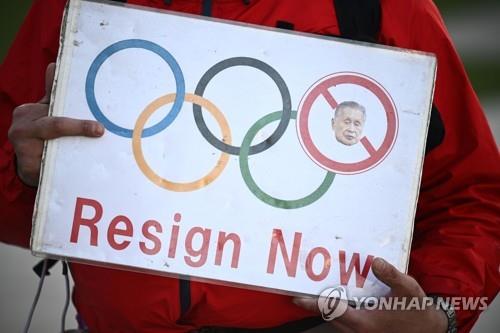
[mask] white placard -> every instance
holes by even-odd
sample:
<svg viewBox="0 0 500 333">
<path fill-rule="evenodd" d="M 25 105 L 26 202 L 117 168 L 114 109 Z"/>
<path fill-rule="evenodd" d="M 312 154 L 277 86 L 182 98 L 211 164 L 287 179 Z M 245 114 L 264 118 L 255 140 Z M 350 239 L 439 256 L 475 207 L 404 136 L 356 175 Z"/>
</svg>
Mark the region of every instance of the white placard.
<svg viewBox="0 0 500 333">
<path fill-rule="evenodd" d="M 97 119 L 107 127 L 103 138 L 95 139 L 79 137 L 51 140 L 46 147 L 35 215 L 31 249 L 37 253 L 161 274 L 181 275 L 284 292 L 314 294 L 334 285 L 347 285 L 350 296 L 381 295 L 388 290 L 369 270 L 374 257 L 381 256 L 404 271 L 407 267 L 436 67 L 435 58 L 429 54 L 196 17 L 89 1 L 72 0 L 67 10 L 53 96 L 52 115 L 84 119 Z"/>
</svg>

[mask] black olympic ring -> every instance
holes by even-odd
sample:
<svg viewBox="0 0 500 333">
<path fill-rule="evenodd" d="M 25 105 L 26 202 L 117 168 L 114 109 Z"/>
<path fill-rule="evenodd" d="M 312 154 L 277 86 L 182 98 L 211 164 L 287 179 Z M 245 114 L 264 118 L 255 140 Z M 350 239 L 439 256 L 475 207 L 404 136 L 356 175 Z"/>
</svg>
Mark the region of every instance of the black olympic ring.
<svg viewBox="0 0 500 333">
<path fill-rule="evenodd" d="M 244 57 L 234 57 L 222 61 L 211 67 L 201 78 L 195 90 L 195 95 L 202 97 L 206 87 L 212 78 L 224 69 L 235 66 L 250 66 L 259 69 L 268 75 L 275 82 L 280 92 L 283 101 L 282 116 L 278 125 L 274 132 L 268 138 L 257 144 L 250 147 L 249 154 L 250 155 L 262 152 L 274 145 L 282 136 L 285 132 L 291 118 L 291 97 L 286 83 L 277 71 L 269 65 L 261 61 L 254 58 Z M 214 136 L 207 126 L 203 117 L 202 110 L 199 105 L 193 104 L 193 112 L 196 125 L 203 136 L 209 143 L 220 151 L 234 155 L 239 155 L 240 151 L 240 147 L 233 146 L 226 143 Z"/>
</svg>

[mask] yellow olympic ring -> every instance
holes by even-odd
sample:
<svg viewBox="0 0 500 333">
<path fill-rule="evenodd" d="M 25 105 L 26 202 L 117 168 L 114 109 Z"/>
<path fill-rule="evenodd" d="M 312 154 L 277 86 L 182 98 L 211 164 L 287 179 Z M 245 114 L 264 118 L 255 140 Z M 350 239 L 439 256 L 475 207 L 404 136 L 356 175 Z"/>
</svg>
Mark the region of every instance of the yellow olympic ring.
<svg viewBox="0 0 500 333">
<path fill-rule="evenodd" d="M 165 179 L 155 173 L 146 162 L 143 154 L 141 140 L 142 132 L 147 121 L 154 112 L 164 105 L 171 103 L 175 100 L 176 94 L 172 93 L 158 98 L 149 104 L 139 116 L 133 129 L 132 142 L 133 153 L 137 164 L 146 177 L 155 184 L 166 189 L 179 192 L 186 192 L 196 190 L 206 186 L 215 180 L 221 174 L 228 162 L 229 158 L 229 154 L 222 152 L 216 165 L 208 174 L 201 178 L 192 182 L 183 183 L 173 182 Z M 197 95 L 186 93 L 184 100 L 201 106 L 208 110 L 216 120 L 222 132 L 224 142 L 231 144 L 231 134 L 229 126 L 223 115 L 216 106 L 209 101 Z"/>
</svg>

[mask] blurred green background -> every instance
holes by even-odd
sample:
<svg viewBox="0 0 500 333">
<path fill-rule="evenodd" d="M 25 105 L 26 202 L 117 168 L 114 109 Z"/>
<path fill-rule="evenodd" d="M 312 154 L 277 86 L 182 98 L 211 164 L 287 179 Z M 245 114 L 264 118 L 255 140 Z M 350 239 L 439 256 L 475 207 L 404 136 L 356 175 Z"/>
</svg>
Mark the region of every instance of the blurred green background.
<svg viewBox="0 0 500 333">
<path fill-rule="evenodd" d="M 17 29 L 28 9 L 32 1 L 30 0 L 24 0 L 6 1 L 4 0 L 0 5 L 1 12 L 0 17 L 1 18 L 0 23 L 1 31 L 0 29 L 1 43 L 1 48 L 2 60 L 5 53 L 7 44 L 10 43 Z"/>
<path fill-rule="evenodd" d="M 1 0 L 0 9 L 0 58 L 2 62 L 7 52 L 9 47 L 13 40 L 18 29 L 28 10 L 32 0 Z"/>
<path fill-rule="evenodd" d="M 500 53 L 493 46 L 487 47 L 482 46 L 490 42 L 498 45 L 496 33 L 500 32 L 498 24 L 489 23 L 489 18 L 493 21 L 500 20 L 500 0 L 484 0 L 472 2 L 468 0 L 435 0 L 442 13 L 460 52 L 470 78 L 482 101 L 492 98 L 500 91 Z M 10 44 L 29 7 L 32 0 L 2 0 L 0 6 L 0 59 L 3 60 Z M 469 52 L 468 48 L 487 50 L 482 54 L 476 50 Z M 466 31 L 461 30 L 462 25 Z"/>
</svg>

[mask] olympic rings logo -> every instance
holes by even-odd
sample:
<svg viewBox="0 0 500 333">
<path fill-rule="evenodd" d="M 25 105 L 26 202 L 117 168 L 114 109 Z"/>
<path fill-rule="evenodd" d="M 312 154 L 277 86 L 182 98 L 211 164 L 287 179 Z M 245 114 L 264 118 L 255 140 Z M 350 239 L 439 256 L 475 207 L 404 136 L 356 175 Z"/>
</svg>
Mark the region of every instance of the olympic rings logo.
<svg viewBox="0 0 500 333">
<path fill-rule="evenodd" d="M 249 190 L 259 199 L 267 204 L 278 208 L 291 209 L 304 207 L 316 201 L 326 193 L 332 184 L 337 172 L 350 173 L 335 169 L 339 165 L 334 165 L 320 156 L 313 146 L 308 135 L 307 118 L 312 100 L 317 97 L 316 91 L 306 96 L 298 111 L 293 111 L 289 90 L 281 75 L 271 66 L 257 59 L 248 57 L 236 57 L 223 60 L 213 66 L 202 76 L 195 89 L 194 94 L 186 93 L 183 72 L 174 57 L 162 47 L 150 41 L 139 39 L 130 39 L 117 42 L 105 48 L 93 61 L 88 71 L 85 84 L 85 93 L 88 106 L 95 119 L 103 124 L 106 129 L 116 135 L 126 138 L 131 138 L 133 154 L 138 167 L 149 180 L 158 186 L 171 191 L 184 192 L 198 190 L 210 184 L 222 173 L 229 161 L 229 155 L 239 155 L 239 164 L 242 177 Z M 116 53 L 131 48 L 144 49 L 154 53 L 163 59 L 172 71 L 176 86 L 176 92 L 159 97 L 146 106 L 137 118 L 134 128 L 130 129 L 119 126 L 108 119 L 98 105 L 95 94 L 95 83 L 98 72 L 106 60 Z M 203 93 L 211 80 L 220 72 L 233 66 L 249 66 L 264 72 L 272 79 L 278 88 L 282 99 L 282 110 L 268 114 L 257 121 L 248 131 L 239 147 L 232 144 L 231 130 L 222 112 L 211 102 L 203 97 Z M 184 102 L 192 103 L 195 123 L 203 137 L 221 153 L 215 167 L 200 179 L 183 183 L 171 181 L 160 176 L 147 164 L 142 149 L 142 138 L 154 135 L 164 130 L 174 122 L 180 111 Z M 256 183 L 251 174 L 248 161 L 249 155 L 258 154 L 272 147 L 283 135 L 288 127 L 291 119 L 296 120 L 299 139 L 307 154 L 327 172 L 320 186 L 309 194 L 299 199 L 287 200 L 276 198 L 264 192 Z M 222 140 L 216 137 L 207 127 L 202 111 L 203 106 L 215 119 L 222 132 Z M 273 133 L 266 139 L 256 144 L 251 144 L 260 129 L 275 121 L 279 122 Z M 173 104 L 166 116 L 153 126 L 144 128 L 148 120 L 161 106 Z M 389 135 L 375 157 L 377 164 L 387 155 L 394 142 L 395 135 Z M 389 127 L 397 123 L 397 115 L 391 99 L 386 97 L 384 107 L 388 106 L 392 109 L 387 113 Z M 373 165 L 373 160 L 365 163 Z"/>
</svg>

